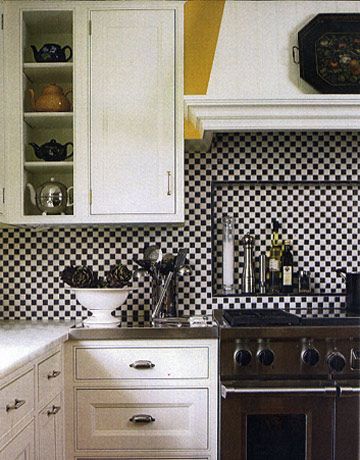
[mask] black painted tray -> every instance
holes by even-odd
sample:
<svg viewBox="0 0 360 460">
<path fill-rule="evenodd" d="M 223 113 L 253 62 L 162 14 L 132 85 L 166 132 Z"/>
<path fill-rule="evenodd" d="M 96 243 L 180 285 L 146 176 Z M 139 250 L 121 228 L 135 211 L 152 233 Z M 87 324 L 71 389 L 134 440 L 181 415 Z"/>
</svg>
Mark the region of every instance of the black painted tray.
<svg viewBox="0 0 360 460">
<path fill-rule="evenodd" d="M 322 93 L 339 93 L 356 94 L 360 93 L 360 14 L 355 13 L 351 14 L 340 13 L 342 14 L 320 14 L 316 16 L 298 33 L 300 76 L 315 89 Z"/>
</svg>

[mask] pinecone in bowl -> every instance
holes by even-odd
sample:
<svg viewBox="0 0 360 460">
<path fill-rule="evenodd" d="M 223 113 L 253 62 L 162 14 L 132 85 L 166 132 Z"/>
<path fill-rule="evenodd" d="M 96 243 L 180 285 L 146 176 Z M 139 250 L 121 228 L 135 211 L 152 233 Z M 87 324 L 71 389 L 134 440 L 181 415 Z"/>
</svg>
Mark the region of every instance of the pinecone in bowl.
<svg viewBox="0 0 360 460">
<path fill-rule="evenodd" d="M 128 285 L 132 277 L 131 271 L 124 265 L 120 263 L 120 262 L 110 267 L 110 268 L 106 275 L 107 287 L 112 288 L 122 288 Z"/>
<path fill-rule="evenodd" d="M 71 265 L 71 266 L 65 268 L 60 276 L 62 280 L 71 287 L 76 288 L 92 288 L 97 287 L 98 283 L 98 279 L 96 273 L 94 273 L 92 269 L 86 265 L 78 266 Z"/>
</svg>

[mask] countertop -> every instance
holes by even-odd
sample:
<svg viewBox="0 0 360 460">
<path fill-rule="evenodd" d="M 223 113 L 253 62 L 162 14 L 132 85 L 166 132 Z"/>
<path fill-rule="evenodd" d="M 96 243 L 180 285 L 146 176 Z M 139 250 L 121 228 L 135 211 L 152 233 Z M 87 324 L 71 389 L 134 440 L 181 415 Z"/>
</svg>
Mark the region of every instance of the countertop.
<svg viewBox="0 0 360 460">
<path fill-rule="evenodd" d="M 75 322 L 65 321 L 61 322 L 51 321 L 4 320 L 0 322 L 0 379 L 5 377 L 25 364 L 39 357 L 50 349 L 59 345 L 68 339 L 70 328 Z"/>
<path fill-rule="evenodd" d="M 179 327 L 164 325 L 160 327 L 154 327 L 148 322 L 136 322 L 122 323 L 121 327 L 115 328 L 105 328 L 99 329 L 93 328 L 75 327 L 75 321 L 48 321 L 0 320 L 0 380 L 23 365 L 39 357 L 46 352 L 70 339 L 75 340 L 104 340 L 159 339 L 202 339 L 218 337 L 218 329 L 215 323 L 209 324 L 205 327 Z"/>
</svg>

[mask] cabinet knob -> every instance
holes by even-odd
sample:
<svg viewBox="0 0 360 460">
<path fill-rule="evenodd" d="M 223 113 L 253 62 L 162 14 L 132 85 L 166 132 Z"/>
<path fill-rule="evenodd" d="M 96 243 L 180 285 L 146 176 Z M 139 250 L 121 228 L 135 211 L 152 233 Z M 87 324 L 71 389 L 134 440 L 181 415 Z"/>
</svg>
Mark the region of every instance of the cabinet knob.
<svg viewBox="0 0 360 460">
<path fill-rule="evenodd" d="M 60 372 L 62 371 L 54 370 L 48 374 L 47 377 L 49 379 L 55 378 L 59 376 L 62 373 Z"/>
<path fill-rule="evenodd" d="M 133 415 L 129 420 L 130 422 L 135 423 L 151 423 L 155 421 L 155 417 L 154 419 L 151 415 L 143 414 L 136 414 L 138 415 Z"/>
<path fill-rule="evenodd" d="M 62 409 L 60 408 L 62 407 L 58 406 L 53 405 L 52 408 L 47 411 L 47 416 L 55 415 Z"/>
<path fill-rule="evenodd" d="M 155 363 L 154 365 L 151 361 L 145 360 L 138 360 L 128 366 L 131 367 L 135 369 L 149 369 L 155 367 Z"/>
<path fill-rule="evenodd" d="M 8 412 L 12 410 L 16 410 L 23 406 L 26 402 L 25 400 L 16 399 L 15 398 L 14 403 L 8 404 L 6 406 L 6 412 Z"/>
</svg>

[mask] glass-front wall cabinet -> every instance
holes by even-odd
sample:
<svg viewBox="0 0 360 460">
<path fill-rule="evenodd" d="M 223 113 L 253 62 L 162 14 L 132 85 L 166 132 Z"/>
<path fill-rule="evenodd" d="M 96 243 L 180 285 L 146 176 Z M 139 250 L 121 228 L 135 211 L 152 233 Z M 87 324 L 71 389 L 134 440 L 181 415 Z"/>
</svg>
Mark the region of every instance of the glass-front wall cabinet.
<svg viewBox="0 0 360 460">
<path fill-rule="evenodd" d="M 22 166 L 23 216 L 50 215 L 73 215 L 73 161 L 76 154 L 73 149 L 73 11 L 52 11 L 30 10 L 22 12 L 22 16 L 23 122 L 22 137 L 23 145 Z"/>
</svg>

